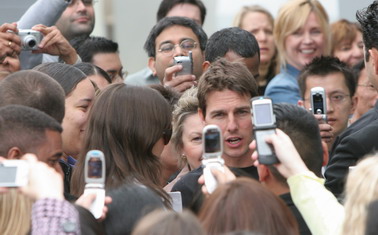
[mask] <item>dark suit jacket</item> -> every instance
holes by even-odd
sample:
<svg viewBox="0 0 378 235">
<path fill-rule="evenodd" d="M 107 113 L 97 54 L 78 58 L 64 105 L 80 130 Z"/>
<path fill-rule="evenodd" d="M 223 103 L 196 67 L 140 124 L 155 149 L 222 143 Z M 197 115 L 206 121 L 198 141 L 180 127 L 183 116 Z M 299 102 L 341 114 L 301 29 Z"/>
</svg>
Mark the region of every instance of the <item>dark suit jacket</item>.
<svg viewBox="0 0 378 235">
<path fill-rule="evenodd" d="M 286 194 L 279 195 L 279 196 L 285 203 L 290 209 L 292 212 L 297 221 L 300 234 L 301 235 L 311 235 L 311 233 L 307 225 L 299 211 L 292 200 L 291 194 L 290 193 L 286 193 Z"/>
<path fill-rule="evenodd" d="M 330 161 L 332 158 L 334 154 L 335 156 L 336 149 L 342 140 L 346 137 L 360 130 L 373 122 L 373 121 L 378 119 L 378 102 L 376 102 L 375 107 L 374 107 L 364 114 L 362 117 L 352 124 L 343 132 L 338 136 L 337 137 L 332 147 L 331 153 L 330 156 Z"/>
<path fill-rule="evenodd" d="M 354 132 L 349 135 L 342 138 L 339 144 L 335 149 L 334 154 L 329 163 L 325 173 L 326 180 L 325 185 L 336 197 L 340 197 L 344 190 L 344 186 L 347 175 L 349 171 L 349 166 L 353 166 L 356 165 L 357 161 L 364 157 L 365 155 L 373 152 L 378 150 L 378 119 L 375 119 L 369 124 L 359 130 L 355 130 Z"/>
</svg>

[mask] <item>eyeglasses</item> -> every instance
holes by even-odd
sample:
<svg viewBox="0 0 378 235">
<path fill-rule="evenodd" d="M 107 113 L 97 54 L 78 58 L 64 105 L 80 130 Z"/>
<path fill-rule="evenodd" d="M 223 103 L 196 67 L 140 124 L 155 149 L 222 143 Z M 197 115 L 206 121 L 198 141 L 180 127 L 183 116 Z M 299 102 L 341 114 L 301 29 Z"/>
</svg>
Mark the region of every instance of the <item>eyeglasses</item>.
<svg viewBox="0 0 378 235">
<path fill-rule="evenodd" d="M 96 3 L 97 1 L 98 0 L 71 0 L 71 3 L 68 5 L 72 6 L 78 3 L 80 2 L 78 1 L 81 1 L 84 5 L 89 6 L 94 4 L 92 3 Z"/>
<path fill-rule="evenodd" d="M 163 131 L 163 135 L 162 138 L 163 136 L 164 145 L 167 145 L 169 142 L 171 138 L 172 134 L 172 129 L 168 129 Z"/>
<path fill-rule="evenodd" d="M 341 93 L 335 93 L 329 96 L 326 97 L 328 98 L 330 103 L 335 104 L 340 104 L 344 102 L 347 97 L 350 97 L 350 95 Z M 304 99 L 309 101 L 311 100 L 309 97 L 308 99 Z"/>
<path fill-rule="evenodd" d="M 198 43 L 191 39 L 186 39 L 182 41 L 181 40 L 180 44 L 166 43 L 162 44 L 159 49 L 158 52 L 162 53 L 167 56 L 169 56 L 173 55 L 174 50 L 178 45 L 183 51 L 188 52 L 196 48 L 197 44 Z"/>
<path fill-rule="evenodd" d="M 373 85 L 371 84 L 358 84 L 358 86 L 367 87 L 369 91 L 377 91 Z"/>
<path fill-rule="evenodd" d="M 125 70 L 122 70 L 118 72 L 116 71 L 107 71 L 107 73 L 113 82 L 115 80 L 117 76 L 121 77 L 123 80 L 128 74 L 129 73 Z"/>
<path fill-rule="evenodd" d="M 329 96 L 329 98 L 330 102 L 334 104 L 339 104 L 344 102 L 345 98 L 351 96 L 346 94 L 340 93 L 336 93 Z"/>
</svg>

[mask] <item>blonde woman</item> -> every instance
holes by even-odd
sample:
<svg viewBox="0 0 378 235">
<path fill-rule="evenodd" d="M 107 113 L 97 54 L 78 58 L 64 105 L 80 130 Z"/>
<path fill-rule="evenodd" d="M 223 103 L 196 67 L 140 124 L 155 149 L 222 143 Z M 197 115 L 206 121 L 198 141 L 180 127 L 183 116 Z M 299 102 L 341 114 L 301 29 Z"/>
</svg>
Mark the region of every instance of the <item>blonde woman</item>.
<svg viewBox="0 0 378 235">
<path fill-rule="evenodd" d="M 188 172 L 197 168 L 201 165 L 202 155 L 202 130 L 204 126 L 198 114 L 198 109 L 197 88 L 193 87 L 186 91 L 181 97 L 178 102 L 173 113 L 173 132 L 171 141 L 176 151 L 180 154 L 179 161 L 179 165 L 181 170 L 174 180 L 163 188 L 168 192 L 170 191 L 175 183 Z"/>
<path fill-rule="evenodd" d="M 257 5 L 251 6 L 244 6 L 237 14 L 234 19 L 233 26 L 238 27 L 247 31 L 253 34 L 258 42 L 260 50 L 260 57 L 259 76 L 257 79 L 258 85 L 258 89 L 259 94 L 263 95 L 265 91 L 267 85 L 273 77 L 277 74 L 278 70 L 277 63 L 277 54 L 276 47 L 274 43 L 273 36 L 274 21 L 273 17 L 269 11 L 262 7 Z"/>
<path fill-rule="evenodd" d="M 274 39 L 278 51 L 280 68 L 280 73 L 275 76 L 268 85 L 265 91 L 265 95 L 271 97 L 274 103 L 287 103 L 296 104 L 300 98 L 300 92 L 297 79 L 301 69 L 307 64 L 311 62 L 313 58 L 330 54 L 330 40 L 329 29 L 328 16 L 325 10 L 318 0 L 292 0 L 283 5 L 279 12 L 275 22 L 274 33 Z"/>
</svg>

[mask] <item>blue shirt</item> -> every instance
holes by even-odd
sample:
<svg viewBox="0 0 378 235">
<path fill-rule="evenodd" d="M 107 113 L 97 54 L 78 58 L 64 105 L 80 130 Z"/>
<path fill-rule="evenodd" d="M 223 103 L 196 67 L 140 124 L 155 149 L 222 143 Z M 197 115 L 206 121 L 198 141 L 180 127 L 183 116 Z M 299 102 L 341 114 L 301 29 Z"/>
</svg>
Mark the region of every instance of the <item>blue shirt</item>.
<svg viewBox="0 0 378 235">
<path fill-rule="evenodd" d="M 288 64 L 286 67 L 281 67 L 280 73 L 275 76 L 269 83 L 265 91 L 264 95 L 270 97 L 273 103 L 286 103 L 295 104 L 301 99 L 299 86 L 297 82 L 300 71 Z"/>
</svg>

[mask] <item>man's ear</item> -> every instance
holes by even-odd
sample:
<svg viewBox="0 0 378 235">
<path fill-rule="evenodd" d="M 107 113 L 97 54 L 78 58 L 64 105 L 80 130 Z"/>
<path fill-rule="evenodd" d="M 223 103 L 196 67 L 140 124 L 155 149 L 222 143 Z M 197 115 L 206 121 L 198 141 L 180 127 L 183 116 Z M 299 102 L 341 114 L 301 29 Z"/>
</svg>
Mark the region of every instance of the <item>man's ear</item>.
<svg viewBox="0 0 378 235">
<path fill-rule="evenodd" d="M 198 108 L 198 114 L 202 122 L 205 124 L 205 117 L 203 112 L 202 109 Z"/>
<path fill-rule="evenodd" d="M 22 151 L 17 147 L 13 147 L 9 149 L 6 157 L 7 159 L 11 159 L 15 160 L 16 158 L 16 160 L 21 158 L 23 155 Z"/>
<path fill-rule="evenodd" d="M 202 65 L 202 71 L 204 72 L 210 67 L 211 63 L 208 61 L 204 61 Z"/>
<path fill-rule="evenodd" d="M 157 73 L 155 67 L 155 62 L 156 64 L 155 59 L 154 57 L 149 57 L 148 62 L 148 66 L 151 70 L 154 76 L 156 76 Z"/>
<path fill-rule="evenodd" d="M 375 48 L 370 49 L 368 50 L 371 58 L 369 59 L 372 59 L 372 62 L 375 74 L 378 75 L 378 50 Z"/>
<path fill-rule="evenodd" d="M 321 141 L 322 145 L 323 155 L 323 162 L 322 166 L 326 166 L 328 164 L 329 158 L 329 154 L 327 144 L 323 141 Z"/>
<path fill-rule="evenodd" d="M 270 176 L 270 172 L 268 168 L 264 165 L 258 165 L 258 169 L 259 181 L 261 182 L 265 182 Z"/>
</svg>

